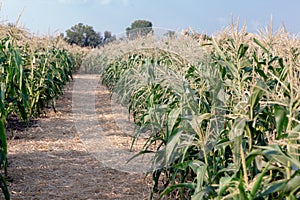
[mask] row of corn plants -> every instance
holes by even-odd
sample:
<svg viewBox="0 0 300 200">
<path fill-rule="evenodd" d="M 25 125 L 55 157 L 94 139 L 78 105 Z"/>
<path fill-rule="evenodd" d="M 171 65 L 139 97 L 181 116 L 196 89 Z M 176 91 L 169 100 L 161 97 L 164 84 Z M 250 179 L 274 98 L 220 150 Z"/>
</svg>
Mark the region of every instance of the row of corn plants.
<svg viewBox="0 0 300 200">
<path fill-rule="evenodd" d="M 152 176 L 153 183 L 151 198 L 202 199 L 300 199 L 300 159 L 299 155 L 300 125 L 300 69 L 299 56 L 300 40 L 288 34 L 284 29 L 273 34 L 272 28 L 258 34 L 247 33 L 244 26 L 241 30 L 234 24 L 205 43 L 202 49 L 206 56 L 196 62 L 189 62 L 187 55 L 182 58 L 178 54 L 158 48 L 146 48 L 130 51 L 122 55 L 118 55 L 107 64 L 101 72 L 103 83 L 115 93 L 121 103 L 127 106 L 137 125 L 133 141 L 138 140 L 140 135 L 147 134 L 148 138 L 144 145 L 143 149 L 137 156 L 149 153 L 154 154 L 149 172 Z"/>
<path fill-rule="evenodd" d="M 55 98 L 63 93 L 64 86 L 72 77 L 72 73 L 79 67 L 81 62 L 77 55 L 71 53 L 67 50 L 59 47 L 53 43 L 51 46 L 49 42 L 39 42 L 34 45 L 31 40 L 24 41 L 24 39 L 20 40 L 16 35 L 5 35 L 0 40 L 0 112 L 1 116 L 0 121 L 0 186 L 6 199 L 10 198 L 9 192 L 5 178 L 7 175 L 7 143 L 5 125 L 10 114 L 16 114 L 22 119 L 27 122 L 30 117 L 37 117 L 43 112 L 45 107 L 51 105 L 54 107 Z"/>
</svg>

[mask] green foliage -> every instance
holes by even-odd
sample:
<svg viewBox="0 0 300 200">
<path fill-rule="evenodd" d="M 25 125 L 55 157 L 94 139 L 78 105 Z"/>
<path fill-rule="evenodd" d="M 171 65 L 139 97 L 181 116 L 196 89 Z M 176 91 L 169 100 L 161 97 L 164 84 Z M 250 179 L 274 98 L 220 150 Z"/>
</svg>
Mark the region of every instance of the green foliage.
<svg viewBox="0 0 300 200">
<path fill-rule="evenodd" d="M 1 74 L 0 79 L 0 160 L 0 186 L 6 199 L 9 199 L 10 197 L 5 178 L 7 175 L 7 146 L 5 126 L 7 118 L 10 114 L 18 114 L 24 121 L 28 121 L 28 117 L 38 116 L 51 101 L 53 106 L 54 99 L 59 95 L 62 94 L 64 85 L 72 78 L 72 73 L 79 67 L 76 65 L 80 64 L 80 60 L 76 60 L 74 56 L 65 49 L 61 49 L 55 46 L 49 47 L 45 46 L 37 47 L 33 47 L 28 44 L 24 45 L 17 45 L 15 40 L 8 37 L 0 39 L 0 70 Z"/>
<path fill-rule="evenodd" d="M 129 39 L 136 39 L 134 38 L 145 36 L 152 32 L 152 22 L 145 20 L 135 20 L 131 25 L 131 26 L 126 28 L 126 34 Z"/>
<path fill-rule="evenodd" d="M 84 23 L 79 23 L 69 28 L 71 29 L 66 30 L 66 35 L 65 39 L 70 45 L 75 44 L 82 47 L 96 47 L 100 45 L 102 43 L 103 39 L 100 33 L 98 33 L 94 30 L 92 26 L 86 25 L 82 24 Z"/>
<path fill-rule="evenodd" d="M 116 36 L 115 35 L 111 35 L 113 34 L 109 31 L 105 31 L 104 34 L 104 36 L 102 44 L 107 44 L 116 40 Z"/>
<path fill-rule="evenodd" d="M 230 33 L 224 37 L 214 38 L 206 49 L 210 58 L 201 60 L 199 66 L 194 66 L 183 59 L 178 59 L 178 55 L 157 49 L 142 49 L 138 51 L 133 51 L 117 57 L 102 71 L 102 80 L 110 89 L 118 94 L 120 102 L 128 107 L 137 125 L 134 141 L 142 134 L 146 133 L 150 135 L 139 155 L 150 153 L 154 154 L 150 171 L 153 180 L 152 199 L 157 192 L 161 198 L 166 197 L 180 199 L 300 199 L 300 193 L 299 181 L 300 177 L 300 158 L 299 151 L 300 119 L 299 45 L 299 40 L 295 41 L 286 39 L 284 47 L 290 49 L 281 51 L 275 36 L 269 35 L 265 38 L 253 37 L 249 39 L 243 29 L 240 33 L 233 27 Z"/>
</svg>

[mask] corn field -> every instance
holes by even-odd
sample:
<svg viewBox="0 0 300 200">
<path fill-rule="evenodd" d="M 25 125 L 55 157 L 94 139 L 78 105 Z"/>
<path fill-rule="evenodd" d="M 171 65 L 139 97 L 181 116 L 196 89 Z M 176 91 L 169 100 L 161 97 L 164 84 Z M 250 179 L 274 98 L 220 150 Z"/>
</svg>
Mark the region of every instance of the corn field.
<svg viewBox="0 0 300 200">
<path fill-rule="evenodd" d="M 16 114 L 25 121 L 38 116 L 50 105 L 55 109 L 55 99 L 63 93 L 64 85 L 72 79 L 72 75 L 83 62 L 83 71 L 100 72 L 102 83 L 108 87 L 122 105 L 126 106 L 136 126 L 132 141 L 132 145 L 141 138 L 146 138 L 143 148 L 136 156 L 147 154 L 153 155 L 147 175 L 152 176 L 152 190 L 149 199 L 285 199 L 292 200 L 300 199 L 300 158 L 299 151 L 300 133 L 300 40 L 286 31 L 283 27 L 274 33 L 271 26 L 257 34 L 247 33 L 246 26 L 240 28 L 237 22 L 212 37 L 199 37 L 192 32 L 159 38 L 150 35 L 132 40 L 117 40 L 92 53 L 82 62 L 83 54 L 77 50 L 73 51 L 57 38 L 36 38 L 15 27 L 1 27 L 0 40 L 0 108 L 1 112 L 0 125 L 0 186 L 6 199 L 10 196 L 5 177 L 7 177 L 7 146 L 5 126 L 10 115 Z"/>
<path fill-rule="evenodd" d="M 271 26 L 257 34 L 247 33 L 245 25 L 241 29 L 237 23 L 209 38 L 200 40 L 188 34 L 157 39 L 151 36 L 137 39 L 133 41 L 117 41 L 102 48 L 98 56 L 98 67 L 101 72 L 102 81 L 118 98 L 119 102 L 127 107 L 136 125 L 133 142 L 137 141 L 141 135 L 147 135 L 147 139 L 142 150 L 136 155 L 153 154 L 152 164 L 147 173 L 152 176 L 152 192 L 150 198 L 169 199 L 268 199 L 300 199 L 300 157 L 299 153 L 300 131 L 300 40 L 286 31 L 283 27 L 274 33 Z M 26 101 L 21 98 L 19 102 Z M 17 110 L 22 111 L 22 107 Z"/>
<path fill-rule="evenodd" d="M 44 112 L 44 108 L 50 105 L 55 109 L 55 99 L 63 93 L 63 89 L 65 84 L 72 79 L 72 74 L 81 64 L 81 57 L 75 53 L 68 50 L 62 47 L 63 46 L 59 39 L 39 38 L 30 36 L 27 32 L 15 27 L 4 26 L 1 26 L 0 47 L 0 108 L 1 112 L 0 119 L 0 186 L 6 199 L 10 198 L 9 192 L 5 178 L 7 175 L 7 149 L 6 132 L 5 127 L 7 120 L 11 114 L 16 114 L 26 122 L 32 117 L 37 117 Z"/>
</svg>

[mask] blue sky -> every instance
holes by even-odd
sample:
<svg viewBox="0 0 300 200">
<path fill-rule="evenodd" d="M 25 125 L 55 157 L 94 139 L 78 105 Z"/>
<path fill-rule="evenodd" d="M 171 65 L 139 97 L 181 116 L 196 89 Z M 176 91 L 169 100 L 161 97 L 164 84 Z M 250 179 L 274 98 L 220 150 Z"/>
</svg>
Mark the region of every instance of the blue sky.
<svg viewBox="0 0 300 200">
<path fill-rule="evenodd" d="M 22 11 L 21 18 L 19 24 L 23 25 L 33 33 L 43 35 L 61 33 L 80 22 L 93 26 L 95 30 L 102 33 L 107 30 L 114 34 L 118 34 L 122 32 L 136 19 L 145 19 L 151 21 L 154 27 L 158 27 L 180 31 L 185 28 L 192 27 L 198 32 L 212 34 L 222 29 L 230 24 L 232 18 L 240 17 L 240 23 L 247 22 L 247 30 L 250 32 L 257 32 L 259 28 L 266 27 L 269 23 L 272 15 L 275 30 L 284 22 L 288 31 L 295 34 L 300 32 L 300 0 L 249 0 L 247 1 L 239 0 L 140 0 L 0 0 L 2 3 L 0 14 L 0 19 L 5 22 L 15 22 Z"/>
</svg>

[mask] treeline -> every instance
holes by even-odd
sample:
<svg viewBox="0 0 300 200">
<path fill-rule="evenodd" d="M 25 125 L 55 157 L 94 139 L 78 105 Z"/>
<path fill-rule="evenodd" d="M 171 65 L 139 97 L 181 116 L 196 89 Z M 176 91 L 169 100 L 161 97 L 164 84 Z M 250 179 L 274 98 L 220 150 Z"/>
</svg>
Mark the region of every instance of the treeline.
<svg viewBox="0 0 300 200">
<path fill-rule="evenodd" d="M 111 33 L 111 31 L 104 31 L 104 32 L 103 36 L 100 32 L 96 32 L 92 26 L 81 23 L 79 23 L 69 28 L 71 29 L 66 30 L 66 33 L 61 35 L 64 39 L 67 42 L 72 45 L 77 45 L 81 47 L 93 47 L 93 48 L 102 46 L 117 39 L 116 36 Z M 130 25 L 132 26 L 125 28 L 127 38 L 132 39 L 137 37 L 140 36 L 146 35 L 152 32 L 153 32 L 152 27 L 152 22 L 145 20 L 136 20 Z"/>
</svg>

